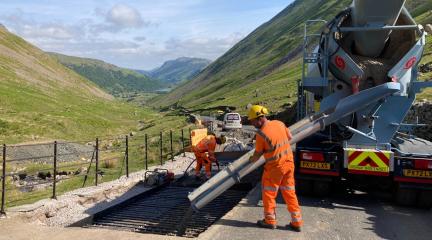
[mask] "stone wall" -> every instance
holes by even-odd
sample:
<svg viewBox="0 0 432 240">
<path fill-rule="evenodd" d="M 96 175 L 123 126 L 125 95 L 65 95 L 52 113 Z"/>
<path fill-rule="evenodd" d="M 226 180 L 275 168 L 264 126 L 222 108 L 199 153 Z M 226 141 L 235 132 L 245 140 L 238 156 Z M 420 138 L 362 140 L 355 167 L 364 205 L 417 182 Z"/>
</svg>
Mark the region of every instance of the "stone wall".
<svg viewBox="0 0 432 240">
<path fill-rule="evenodd" d="M 432 141 L 432 102 L 426 101 L 427 100 L 422 100 L 422 101 L 415 103 L 412 107 L 404 121 L 406 123 L 415 123 L 418 116 L 418 119 L 419 123 L 423 124 L 427 124 L 430 126 L 422 127 L 418 127 L 414 132 L 415 135 L 419 137 L 427 140 Z"/>
</svg>

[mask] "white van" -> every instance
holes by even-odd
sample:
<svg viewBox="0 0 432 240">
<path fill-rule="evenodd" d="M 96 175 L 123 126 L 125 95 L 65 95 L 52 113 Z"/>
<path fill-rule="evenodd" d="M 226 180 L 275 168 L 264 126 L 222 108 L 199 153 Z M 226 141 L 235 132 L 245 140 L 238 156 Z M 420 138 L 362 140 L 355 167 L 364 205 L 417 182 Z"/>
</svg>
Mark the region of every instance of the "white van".
<svg viewBox="0 0 432 240">
<path fill-rule="evenodd" d="M 223 124 L 223 130 L 232 129 L 240 129 L 242 128 L 241 117 L 239 113 L 226 113 L 224 117 Z"/>
</svg>

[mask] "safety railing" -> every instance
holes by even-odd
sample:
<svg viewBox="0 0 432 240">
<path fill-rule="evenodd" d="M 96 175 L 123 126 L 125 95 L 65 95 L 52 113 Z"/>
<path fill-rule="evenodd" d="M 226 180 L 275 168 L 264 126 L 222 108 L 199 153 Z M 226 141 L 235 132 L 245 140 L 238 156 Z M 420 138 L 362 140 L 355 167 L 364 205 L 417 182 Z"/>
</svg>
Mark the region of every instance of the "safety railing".
<svg viewBox="0 0 432 240">
<path fill-rule="evenodd" d="M 87 141 L 56 141 L 47 143 L 18 145 L 2 145 L 1 166 L 1 202 L 0 215 L 6 215 L 6 207 L 10 207 L 34 202 L 46 198 L 56 198 L 60 194 L 80 188 L 114 180 L 124 175 L 128 178 L 130 173 L 148 169 L 151 165 L 162 165 L 167 161 L 174 161 L 174 156 L 181 154 L 184 156 L 191 142 L 191 129 L 181 129 L 161 132 L 156 135 L 142 134 L 138 135 L 110 136 Z"/>
</svg>

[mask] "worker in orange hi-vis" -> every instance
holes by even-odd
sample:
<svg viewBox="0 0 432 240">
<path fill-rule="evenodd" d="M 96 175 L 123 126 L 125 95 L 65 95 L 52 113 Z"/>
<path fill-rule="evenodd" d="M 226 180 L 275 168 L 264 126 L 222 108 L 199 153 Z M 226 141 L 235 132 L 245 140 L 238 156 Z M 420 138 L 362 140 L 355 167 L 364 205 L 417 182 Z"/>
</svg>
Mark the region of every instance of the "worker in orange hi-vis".
<svg viewBox="0 0 432 240">
<path fill-rule="evenodd" d="M 264 106 L 254 105 L 249 108 L 248 118 L 251 122 L 258 130 L 256 136 L 256 148 L 254 153 L 250 160 L 251 162 L 255 162 L 263 155 L 266 161 L 264 168 L 264 172 L 262 178 L 262 196 L 264 211 L 264 219 L 257 222 L 260 227 L 275 229 L 277 225 L 275 207 L 276 209 L 276 197 L 280 189 L 286 205 L 291 216 L 291 223 L 286 227 L 299 233 L 303 224 L 300 207 L 298 201 L 295 191 L 294 168 L 293 154 L 290 145 L 290 141 L 292 136 L 288 128 L 281 122 L 276 120 L 268 121 L 265 115 L 269 112 Z"/>
<path fill-rule="evenodd" d="M 227 141 L 226 140 L 225 136 L 217 137 L 213 135 L 208 135 L 199 142 L 193 149 L 195 156 L 197 161 L 195 171 L 195 175 L 197 179 L 200 179 L 200 175 L 201 169 L 204 164 L 205 167 L 206 177 L 208 180 L 211 176 L 211 168 L 212 162 L 215 162 L 216 160 L 214 152 L 215 152 L 216 144 L 223 144 Z"/>
</svg>

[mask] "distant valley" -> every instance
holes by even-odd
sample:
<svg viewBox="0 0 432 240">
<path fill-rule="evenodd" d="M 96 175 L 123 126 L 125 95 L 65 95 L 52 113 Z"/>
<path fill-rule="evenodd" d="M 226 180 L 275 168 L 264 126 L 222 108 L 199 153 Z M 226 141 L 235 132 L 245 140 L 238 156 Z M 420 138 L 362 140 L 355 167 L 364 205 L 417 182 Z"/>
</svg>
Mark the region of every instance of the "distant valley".
<svg viewBox="0 0 432 240">
<path fill-rule="evenodd" d="M 186 81 L 191 80 L 195 77 L 205 68 L 212 62 L 206 59 L 196 58 L 182 57 L 174 60 L 167 61 L 161 66 L 155 69 L 148 71 L 137 70 L 137 71 L 150 77 L 158 80 L 161 82 L 170 86 L 174 86 Z"/>
<path fill-rule="evenodd" d="M 153 92 L 166 86 L 160 81 L 159 81 L 129 69 L 119 67 L 100 60 L 68 56 L 56 53 L 48 53 L 57 59 L 61 63 L 67 67 L 93 82 L 106 91 L 115 96 L 119 96 L 123 93 L 130 92 Z"/>
<path fill-rule="evenodd" d="M 182 57 L 174 60 L 167 61 L 159 67 L 149 71 L 143 70 L 135 70 L 124 68 L 99 60 L 65 55 L 57 53 L 50 53 L 48 54 L 57 59 L 60 63 L 93 82 L 101 88 L 113 95 L 118 97 L 125 96 L 130 96 L 130 93 L 150 93 L 162 91 L 172 88 L 183 82 L 193 79 L 196 76 L 206 67 L 212 62 L 206 59 Z"/>
</svg>

